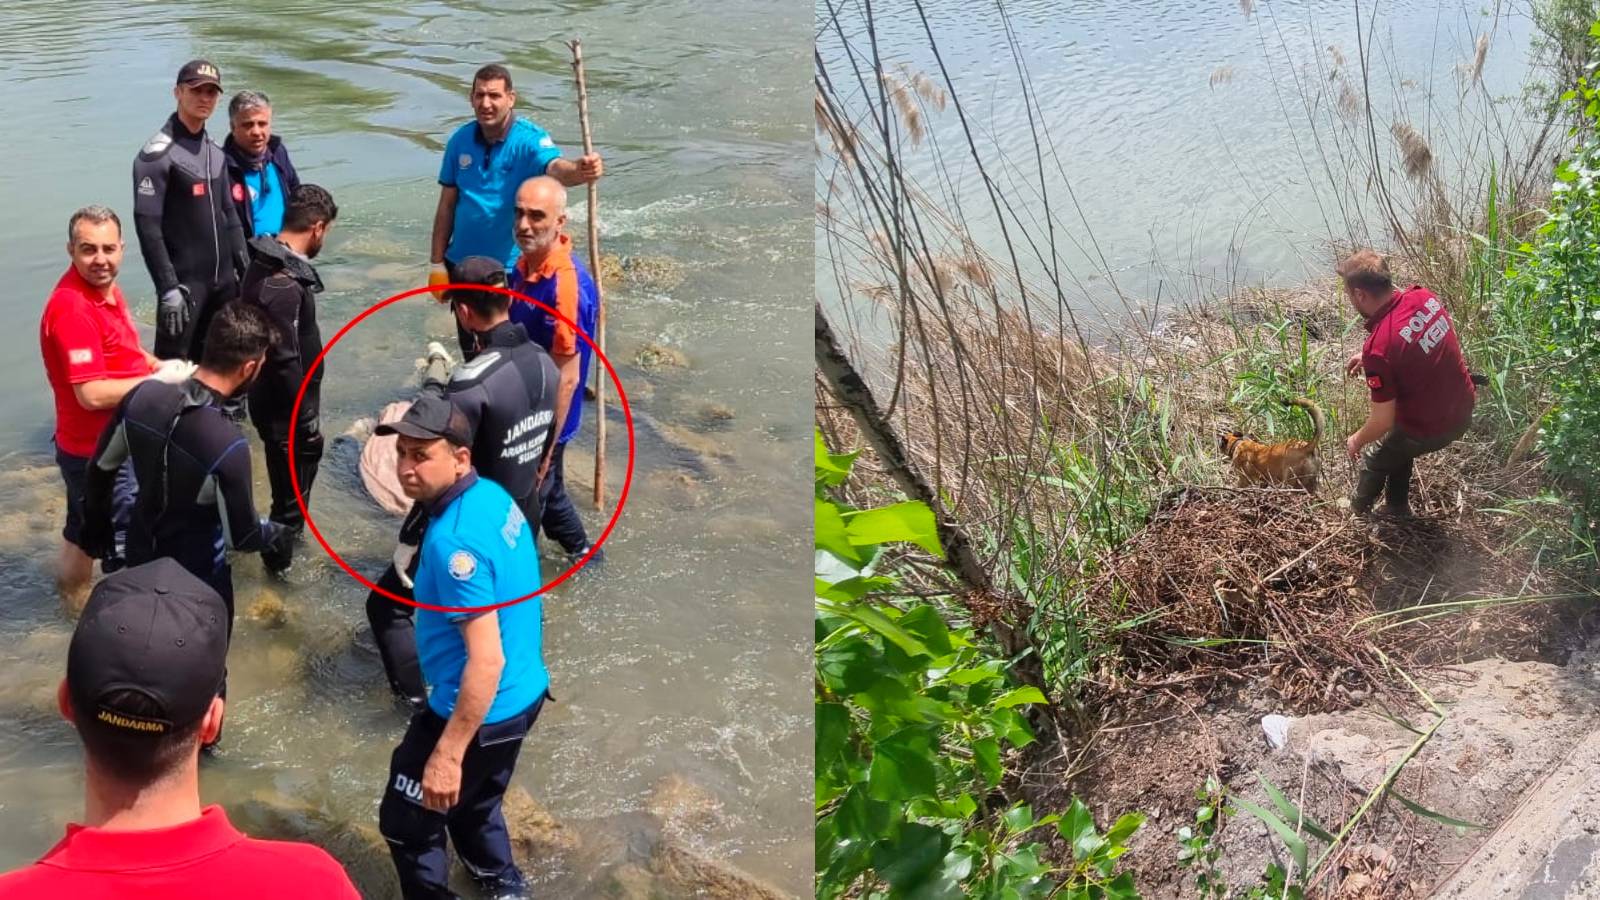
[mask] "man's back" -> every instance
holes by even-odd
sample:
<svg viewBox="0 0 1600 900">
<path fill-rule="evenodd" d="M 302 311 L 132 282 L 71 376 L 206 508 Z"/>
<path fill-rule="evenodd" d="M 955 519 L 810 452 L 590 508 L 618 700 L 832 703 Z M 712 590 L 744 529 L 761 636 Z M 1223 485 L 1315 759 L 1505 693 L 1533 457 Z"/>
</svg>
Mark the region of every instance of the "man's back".
<svg viewBox="0 0 1600 900">
<path fill-rule="evenodd" d="M 218 896 L 276 898 L 282 897 L 343 899 L 360 897 L 337 861 L 324 851 L 309 844 L 251 839 L 233 828 L 220 806 L 209 806 L 193 821 L 169 828 L 123 832 L 69 825 L 66 836 L 34 865 L 0 876 L 0 897 L 84 900 L 131 900 Z"/>
<path fill-rule="evenodd" d="M 1451 432 L 1471 414 L 1475 401 L 1475 390 L 1466 367 L 1451 317 L 1436 296 L 1425 288 L 1415 285 L 1395 293 L 1392 305 L 1369 325 L 1371 332 L 1363 348 L 1363 363 L 1372 399 L 1377 402 L 1396 401 L 1396 423 L 1414 437 L 1428 437 Z"/>
<path fill-rule="evenodd" d="M 546 452 L 551 433 L 559 376 L 547 353 L 530 341 L 522 326 L 506 322 L 487 333 L 488 345 L 470 362 L 455 369 L 445 391 L 454 405 L 465 414 L 473 432 L 472 462 L 480 475 L 497 483 L 516 499 L 524 514 L 533 517 L 537 470 Z"/>
</svg>

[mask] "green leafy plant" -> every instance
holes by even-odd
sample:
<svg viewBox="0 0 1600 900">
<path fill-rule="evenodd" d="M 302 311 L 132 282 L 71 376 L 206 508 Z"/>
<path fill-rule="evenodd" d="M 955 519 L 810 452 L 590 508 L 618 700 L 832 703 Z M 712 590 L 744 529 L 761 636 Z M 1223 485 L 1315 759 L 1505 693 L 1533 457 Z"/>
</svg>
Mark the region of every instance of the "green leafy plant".
<svg viewBox="0 0 1600 900">
<path fill-rule="evenodd" d="M 941 552 L 932 511 L 919 502 L 856 510 L 830 497 L 848 476 L 855 456 L 829 453 L 819 434 L 816 439 L 816 894 L 819 900 L 843 896 L 943 898 L 1136 898 L 1132 875 L 1116 871 L 1127 841 L 1143 822 L 1142 815 L 1124 815 L 1102 834 L 1087 809 L 1077 800 L 1065 814 L 1035 818 L 1029 805 L 1007 802 L 1003 788 L 1006 754 L 1035 740 L 1021 709 L 1047 700 L 1036 688 L 1011 684 L 1004 661 L 986 654 L 970 628 L 950 626 L 931 602 L 900 598 L 900 578 L 883 561 L 884 546 L 907 543 L 936 556 Z M 1050 827 L 1071 846 L 1071 865 L 1049 863 L 1037 834 Z"/>
</svg>

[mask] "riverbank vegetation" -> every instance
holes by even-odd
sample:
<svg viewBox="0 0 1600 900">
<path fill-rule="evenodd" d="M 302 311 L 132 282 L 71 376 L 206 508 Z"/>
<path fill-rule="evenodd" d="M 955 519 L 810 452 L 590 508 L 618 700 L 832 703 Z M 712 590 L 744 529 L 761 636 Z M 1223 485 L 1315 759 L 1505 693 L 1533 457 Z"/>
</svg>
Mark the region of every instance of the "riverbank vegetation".
<svg viewBox="0 0 1600 900">
<path fill-rule="evenodd" d="M 1450 718 L 1421 682 L 1431 667 L 1492 656 L 1559 661 L 1585 640 L 1600 556 L 1600 93 L 1593 73 L 1595 4 L 1560 0 L 1535 4 L 1539 56 L 1528 91 L 1512 105 L 1485 96 L 1472 117 L 1422 128 L 1399 95 L 1375 100 L 1370 19 L 1357 48 L 1332 48 L 1287 89 L 1299 93 L 1304 169 L 1325 182 L 1332 239 L 1315 251 L 1329 262 L 1356 243 L 1383 247 L 1403 280 L 1425 283 L 1447 301 L 1472 368 L 1487 377 L 1469 436 L 1419 466 L 1415 520 L 1368 526 L 1340 508 L 1353 479 L 1340 440 L 1364 418 L 1365 386 L 1343 378 L 1342 363 L 1365 336 L 1332 279 L 1289 288 L 1230 283 L 1185 297 L 1118 298 L 1115 314 L 1086 317 L 1083 281 L 1061 264 L 1058 241 L 1093 242 L 1085 212 L 1047 187 L 1063 174 L 1024 65 L 1012 86 L 1024 99 L 1036 139 L 1004 161 L 979 150 L 971 112 L 923 19 L 933 70 L 913 71 L 877 43 L 870 12 L 827 8 L 844 59 L 817 62 L 819 256 L 828 260 L 829 300 L 818 302 L 818 896 L 1127 896 L 1120 866 L 1161 896 L 1335 896 L 1358 875 L 1380 896 L 1410 896 L 1438 873 L 1425 852 L 1384 860 L 1374 848 L 1418 824 L 1465 830 L 1475 824 L 1413 802 L 1406 768 Z M 1225 753 L 1210 734 L 1272 712 L 1303 714 L 1376 705 L 1416 734 L 1416 743 L 1357 796 L 1252 778 L 1245 753 Z M 1279 439 L 1311 433 L 1290 397 L 1312 397 L 1327 412 L 1319 495 L 1233 488 L 1215 446 L 1218 429 L 1237 427 Z M 973 171 L 1002 244 L 982 247 L 950 204 L 950 185 L 919 186 L 901 164 L 910 153 L 938 154 L 941 172 Z M 924 511 L 851 575 L 822 572 L 851 561 L 864 512 L 882 506 Z M 1267 825 L 1271 862 L 1229 867 L 1213 838 L 1239 818 Z M 1487 31 L 1448 89 L 1480 92 Z M 1165 812 L 1166 828 L 1129 824 Z"/>
</svg>

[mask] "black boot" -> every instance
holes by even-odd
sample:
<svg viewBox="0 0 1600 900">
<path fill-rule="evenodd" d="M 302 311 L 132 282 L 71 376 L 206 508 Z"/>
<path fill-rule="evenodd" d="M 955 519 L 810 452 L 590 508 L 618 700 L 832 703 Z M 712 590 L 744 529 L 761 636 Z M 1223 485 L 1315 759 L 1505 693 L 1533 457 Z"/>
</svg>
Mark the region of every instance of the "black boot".
<svg viewBox="0 0 1600 900">
<path fill-rule="evenodd" d="M 1402 469 L 1389 474 L 1385 487 L 1385 511 L 1388 515 L 1401 518 L 1412 516 L 1409 504 L 1409 492 L 1411 480 L 1411 463 L 1408 459 Z"/>
<path fill-rule="evenodd" d="M 1388 473 L 1373 471 L 1364 467 L 1359 472 L 1356 488 L 1350 499 L 1350 508 L 1352 513 L 1359 516 L 1369 513 L 1379 494 L 1384 490 Z"/>
</svg>

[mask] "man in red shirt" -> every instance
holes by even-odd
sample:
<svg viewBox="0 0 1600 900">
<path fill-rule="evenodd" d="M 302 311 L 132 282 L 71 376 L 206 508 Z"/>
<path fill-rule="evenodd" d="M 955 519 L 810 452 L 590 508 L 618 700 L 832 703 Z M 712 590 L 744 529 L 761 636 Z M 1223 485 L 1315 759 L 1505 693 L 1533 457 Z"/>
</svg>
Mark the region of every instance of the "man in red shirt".
<svg viewBox="0 0 1600 900">
<path fill-rule="evenodd" d="M 1386 260 L 1372 250 L 1360 250 L 1336 267 L 1352 306 L 1365 318 L 1369 335 L 1361 351 L 1346 362 L 1347 376 L 1363 370 L 1370 393 L 1370 412 L 1364 425 L 1347 439 L 1347 454 L 1362 463 L 1350 508 L 1357 514 L 1369 513 L 1381 490 L 1385 495 L 1385 511 L 1396 516 L 1410 515 L 1409 492 L 1414 458 L 1449 445 L 1467 431 L 1475 402 L 1475 387 L 1466 367 L 1451 318 L 1435 295 L 1419 285 L 1395 291 Z"/>
<path fill-rule="evenodd" d="M 62 595 L 76 601 L 87 587 L 92 573 L 92 560 L 79 548 L 84 482 L 88 461 L 117 404 L 132 387 L 150 376 L 178 384 L 192 372 L 193 365 L 179 361 L 164 363 L 142 349 L 120 288 L 116 284 L 124 250 L 120 222 L 115 213 L 105 206 L 89 206 L 75 212 L 69 221 L 69 268 L 58 282 L 45 306 L 40 325 L 41 352 L 56 405 L 55 455 L 67 489 L 66 519 L 58 575 Z M 118 523 L 125 524 L 132 502 L 132 477 L 119 478 Z"/>
<path fill-rule="evenodd" d="M 201 743 L 221 732 L 225 702 L 218 694 L 224 677 L 229 621 L 221 596 L 174 561 L 163 558 L 110 575 L 96 586 L 76 627 L 68 649 L 66 677 L 57 691 L 61 713 L 77 730 L 85 758 L 85 824 L 68 825 L 66 836 L 31 866 L 0 876 L 0 897 L 89 900 L 217 897 L 356 899 L 359 895 L 338 863 L 324 851 L 307 844 L 250 839 L 232 827 L 220 806 L 200 806 L 197 766 Z"/>
</svg>

